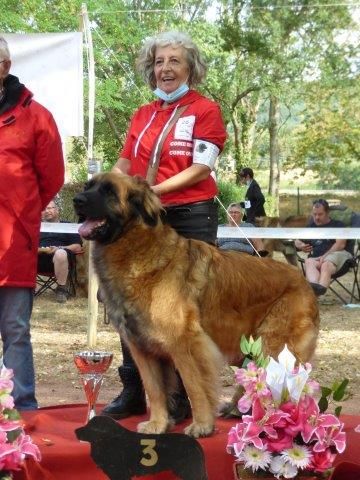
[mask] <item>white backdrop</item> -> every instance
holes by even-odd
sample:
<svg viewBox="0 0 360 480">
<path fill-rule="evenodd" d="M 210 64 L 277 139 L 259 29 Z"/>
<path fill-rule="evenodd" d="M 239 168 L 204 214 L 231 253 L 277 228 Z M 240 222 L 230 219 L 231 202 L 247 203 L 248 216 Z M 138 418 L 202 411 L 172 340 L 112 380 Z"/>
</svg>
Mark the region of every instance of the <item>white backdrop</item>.
<svg viewBox="0 0 360 480">
<path fill-rule="evenodd" d="M 83 135 L 83 69 L 82 32 L 65 33 L 17 34 L 2 34 L 8 42 L 12 61 L 11 74 L 16 75 L 25 86 L 34 93 L 34 98 L 51 112 L 55 119 L 62 137 Z"/>
</svg>

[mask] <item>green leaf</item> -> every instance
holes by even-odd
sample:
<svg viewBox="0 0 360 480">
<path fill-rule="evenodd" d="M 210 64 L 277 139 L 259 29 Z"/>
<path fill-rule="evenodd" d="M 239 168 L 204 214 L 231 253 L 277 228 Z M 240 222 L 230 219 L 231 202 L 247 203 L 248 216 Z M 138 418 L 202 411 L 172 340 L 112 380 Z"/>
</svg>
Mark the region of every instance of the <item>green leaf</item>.
<svg viewBox="0 0 360 480">
<path fill-rule="evenodd" d="M 321 393 L 322 397 L 327 397 L 331 394 L 333 390 L 331 388 L 325 387 L 321 387 Z"/>
<path fill-rule="evenodd" d="M 335 414 L 338 418 L 339 417 L 342 409 L 342 408 L 341 404 L 339 407 L 338 405 L 335 409 Z"/>
<path fill-rule="evenodd" d="M 262 350 L 262 340 L 260 336 L 252 345 L 251 350 L 251 352 L 255 357 L 259 356 Z"/>
<path fill-rule="evenodd" d="M 329 404 L 327 398 L 325 397 L 321 397 L 318 403 L 319 408 L 321 413 L 325 412 L 327 409 Z"/>
<path fill-rule="evenodd" d="M 241 352 L 245 354 L 246 355 L 250 353 L 250 349 L 249 344 L 245 336 L 243 335 L 242 334 L 240 345 Z"/>
<path fill-rule="evenodd" d="M 245 357 L 245 358 L 242 364 L 242 368 L 246 368 L 247 366 L 250 362 L 251 361 L 252 361 L 249 357 Z"/>
<path fill-rule="evenodd" d="M 8 440 L 9 443 L 13 443 L 16 439 L 18 437 L 23 433 L 23 429 L 22 428 L 18 428 L 18 429 L 10 431 L 7 432 L 7 436 Z"/>
<path fill-rule="evenodd" d="M 348 385 L 349 381 L 348 379 L 344 379 L 333 394 L 333 399 L 336 401 L 340 401 L 343 399 L 347 385 Z"/>
</svg>

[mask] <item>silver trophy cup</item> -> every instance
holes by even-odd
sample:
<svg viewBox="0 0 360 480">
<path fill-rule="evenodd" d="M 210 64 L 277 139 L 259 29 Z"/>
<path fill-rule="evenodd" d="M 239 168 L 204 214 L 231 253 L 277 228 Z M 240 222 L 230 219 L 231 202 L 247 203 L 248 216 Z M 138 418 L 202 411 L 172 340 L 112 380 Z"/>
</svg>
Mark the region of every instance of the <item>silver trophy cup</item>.
<svg viewBox="0 0 360 480">
<path fill-rule="evenodd" d="M 113 354 L 108 352 L 98 351 L 83 351 L 74 354 L 74 362 L 79 372 L 87 400 L 88 406 L 87 417 L 86 422 L 92 419 L 96 414 L 95 406 L 103 379 L 103 374 L 108 370 L 113 358 Z"/>
</svg>

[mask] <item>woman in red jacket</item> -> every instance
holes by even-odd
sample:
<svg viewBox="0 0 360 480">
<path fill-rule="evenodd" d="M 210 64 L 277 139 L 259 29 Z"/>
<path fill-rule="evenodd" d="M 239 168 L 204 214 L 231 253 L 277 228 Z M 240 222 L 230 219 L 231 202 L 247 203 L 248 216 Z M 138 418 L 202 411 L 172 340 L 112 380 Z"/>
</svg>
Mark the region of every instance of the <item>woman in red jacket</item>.
<svg viewBox="0 0 360 480">
<path fill-rule="evenodd" d="M 154 191 L 160 198 L 164 207 L 163 221 L 171 225 L 181 235 L 215 244 L 217 232 L 217 206 L 214 200 L 217 190 L 215 180 L 212 174 L 216 160 L 224 145 L 226 133 L 219 106 L 193 89 L 205 78 L 206 67 L 196 46 L 187 34 L 179 32 L 165 32 L 146 40 L 138 58 L 138 68 L 144 79 L 159 99 L 141 107 L 133 116 L 124 147 L 113 170 L 130 175 L 139 175 L 148 180 Z M 122 341 L 123 364 L 118 370 L 124 386 L 122 393 L 117 397 L 104 409 L 102 413 L 118 418 L 146 412 L 145 397 L 139 374 L 125 343 Z M 179 390 L 169 402 L 169 413 L 178 423 L 190 414 L 190 406 L 183 387 L 180 383 Z"/>
<path fill-rule="evenodd" d="M 40 227 L 41 212 L 62 186 L 64 179 L 64 169 L 61 142 L 56 125 L 51 114 L 42 106 L 32 99 L 32 94 L 17 78 L 9 73 L 11 65 L 10 55 L 7 43 L 4 38 L 0 36 L 0 213 L 1 222 L 0 233 L 0 330 L 3 343 L 3 365 L 14 370 L 14 387 L 13 394 L 16 409 L 25 410 L 37 408 L 32 348 L 30 337 L 30 318 L 32 309 L 33 291 L 35 284 Z"/>
</svg>

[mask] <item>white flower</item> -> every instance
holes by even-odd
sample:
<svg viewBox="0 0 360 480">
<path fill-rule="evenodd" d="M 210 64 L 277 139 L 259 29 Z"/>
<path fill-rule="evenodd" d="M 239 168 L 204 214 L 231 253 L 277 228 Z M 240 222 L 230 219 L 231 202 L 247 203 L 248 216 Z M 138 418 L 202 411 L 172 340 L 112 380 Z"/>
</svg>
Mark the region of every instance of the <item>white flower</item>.
<svg viewBox="0 0 360 480">
<path fill-rule="evenodd" d="M 246 446 L 239 457 L 239 460 L 245 462 L 245 468 L 252 468 L 253 473 L 259 469 L 265 470 L 269 466 L 271 459 L 271 454 L 266 450 L 261 450 L 253 446 Z"/>
<path fill-rule="evenodd" d="M 298 402 L 307 380 L 309 376 L 309 372 L 301 364 L 297 373 L 293 373 L 296 360 L 294 356 L 288 349 L 286 344 L 284 348 L 278 357 L 278 363 L 272 357 L 266 369 L 266 381 L 271 391 L 274 401 L 278 403 L 283 400 L 283 396 L 286 391 L 288 392 L 292 401 Z"/>
<path fill-rule="evenodd" d="M 281 457 L 294 466 L 298 468 L 304 469 L 309 465 L 311 456 L 310 450 L 306 446 L 298 445 L 294 444 L 292 448 L 286 449 L 281 452 Z"/>
<path fill-rule="evenodd" d="M 274 474 L 275 477 L 279 479 L 279 478 L 283 477 L 287 479 L 289 478 L 293 478 L 297 475 L 298 471 L 296 467 L 292 465 L 283 458 L 280 456 L 276 456 L 278 457 L 274 457 L 271 461 L 270 468 L 270 472 Z"/>
<path fill-rule="evenodd" d="M 271 357 L 268 365 L 266 368 L 266 382 L 269 387 L 271 391 L 272 396 L 275 402 L 280 402 L 281 400 L 283 389 L 285 384 L 285 380 L 286 372 L 284 367 L 277 362 Z"/>
<path fill-rule="evenodd" d="M 301 364 L 297 374 L 292 373 L 287 375 L 286 382 L 287 387 L 291 400 L 297 403 L 299 400 L 302 392 L 308 379 L 309 374 Z"/>
<path fill-rule="evenodd" d="M 284 348 L 280 353 L 278 356 L 278 360 L 280 365 L 281 365 L 285 368 L 286 372 L 287 373 L 291 373 L 293 370 L 295 365 L 296 359 L 292 353 L 288 349 L 286 343 L 284 347 Z"/>
</svg>

